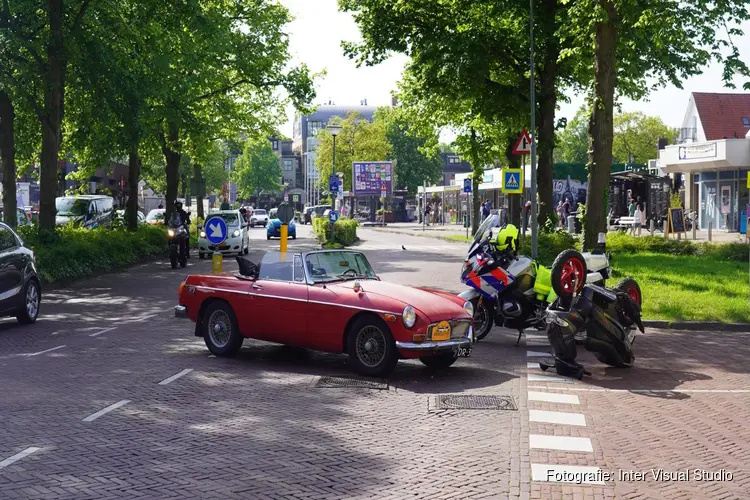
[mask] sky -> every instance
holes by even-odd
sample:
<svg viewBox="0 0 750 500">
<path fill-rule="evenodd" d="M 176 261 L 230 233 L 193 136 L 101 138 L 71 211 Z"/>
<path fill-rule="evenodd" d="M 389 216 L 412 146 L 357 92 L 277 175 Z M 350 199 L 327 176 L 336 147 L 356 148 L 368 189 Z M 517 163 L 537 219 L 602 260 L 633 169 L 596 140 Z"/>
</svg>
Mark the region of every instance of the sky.
<svg viewBox="0 0 750 500">
<path fill-rule="evenodd" d="M 280 0 L 290 11 L 295 20 L 286 27 L 290 38 L 290 50 L 294 63 L 306 63 L 313 72 L 326 71 L 326 75 L 317 81 L 317 97 L 313 104 L 324 104 L 330 101 L 338 105 L 359 105 L 365 98 L 369 106 L 391 105 L 391 93 L 396 90 L 407 58 L 401 55 L 395 55 L 385 62 L 373 67 L 357 68 L 355 62 L 345 56 L 340 41 L 360 41 L 359 30 L 351 15 L 338 12 L 336 0 Z M 621 100 L 622 111 L 638 111 L 661 118 L 668 126 L 680 128 L 691 92 L 734 92 L 742 90 L 742 82 L 736 81 L 738 90 L 724 89 L 721 79 L 722 69 L 718 63 L 705 68 L 704 73 L 684 82 L 683 89 L 670 86 L 652 93 L 647 101 L 636 102 L 629 100 Z M 584 96 L 568 95 L 571 103 L 560 103 L 556 118 L 566 117 L 569 121 L 584 101 Z M 742 26 L 746 35 L 733 41 L 739 48 L 750 47 L 750 21 Z M 281 131 L 291 138 L 294 112 L 291 106 L 288 110 L 288 122 L 282 126 Z M 440 139 L 446 141 L 453 139 L 447 130 Z M 750 53 L 746 60 L 750 65 Z"/>
</svg>

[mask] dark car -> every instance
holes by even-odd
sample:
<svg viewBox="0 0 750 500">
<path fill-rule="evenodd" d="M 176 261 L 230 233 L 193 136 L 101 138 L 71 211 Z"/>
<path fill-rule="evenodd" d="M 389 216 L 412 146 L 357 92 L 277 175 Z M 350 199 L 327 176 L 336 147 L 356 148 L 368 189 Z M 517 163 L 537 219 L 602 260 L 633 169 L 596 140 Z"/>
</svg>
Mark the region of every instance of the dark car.
<svg viewBox="0 0 750 500">
<path fill-rule="evenodd" d="M 33 251 L 25 246 L 20 237 L 6 224 L 0 222 L 0 317 L 15 316 L 21 324 L 30 324 L 35 322 L 38 316 L 41 299 L 41 288 L 35 265 L 35 257 Z"/>
<path fill-rule="evenodd" d="M 303 213 L 302 216 L 302 223 L 306 225 L 307 224 L 311 224 L 312 222 L 312 212 L 314 209 L 313 205 L 305 208 Z"/>
</svg>

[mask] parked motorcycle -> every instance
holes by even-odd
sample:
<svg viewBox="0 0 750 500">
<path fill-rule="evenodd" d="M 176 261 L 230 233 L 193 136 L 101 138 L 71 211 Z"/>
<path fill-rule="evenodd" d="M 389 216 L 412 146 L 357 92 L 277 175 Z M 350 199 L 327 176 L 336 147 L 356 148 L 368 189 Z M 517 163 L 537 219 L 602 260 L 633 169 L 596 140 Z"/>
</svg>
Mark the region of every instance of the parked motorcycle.
<svg viewBox="0 0 750 500">
<path fill-rule="evenodd" d="M 609 258 L 605 253 L 605 235 L 601 233 L 596 251 L 583 254 L 574 250 L 567 250 L 558 255 L 552 267 L 548 269 L 526 256 L 518 255 L 518 229 L 511 225 L 505 225 L 499 228 L 501 241 L 492 241 L 492 230 L 499 225 L 499 215 L 493 214 L 486 218 L 480 226 L 467 253 L 461 273 L 461 279 L 470 289 L 458 295 L 474 305 L 474 327 L 476 340 L 480 340 L 486 337 L 495 325 L 519 330 L 518 342 L 526 328 L 546 329 L 547 307 L 558 297 L 570 298 L 587 283 L 603 284 L 610 276 Z"/>
<path fill-rule="evenodd" d="M 177 221 L 174 216 L 168 227 L 168 233 L 170 260 L 172 269 L 177 268 L 178 263 L 183 269 L 187 266 L 189 239 L 189 233 L 183 221 Z"/>
<path fill-rule="evenodd" d="M 547 336 L 554 352 L 554 359 L 540 361 L 540 367 L 544 370 L 554 367 L 558 374 L 579 379 L 590 374 L 583 366 L 576 362 L 577 348 L 576 336 L 579 332 L 584 331 L 583 347 L 594 354 L 600 362 L 615 367 L 631 367 L 635 359 L 632 347 L 635 340 L 635 325 L 643 334 L 645 330 L 641 318 L 641 300 L 640 289 L 634 280 L 630 280 L 626 285 L 612 290 L 595 285 L 588 284 L 584 286 L 580 294 L 569 301 L 558 299 L 549 307 L 547 317 Z"/>
</svg>

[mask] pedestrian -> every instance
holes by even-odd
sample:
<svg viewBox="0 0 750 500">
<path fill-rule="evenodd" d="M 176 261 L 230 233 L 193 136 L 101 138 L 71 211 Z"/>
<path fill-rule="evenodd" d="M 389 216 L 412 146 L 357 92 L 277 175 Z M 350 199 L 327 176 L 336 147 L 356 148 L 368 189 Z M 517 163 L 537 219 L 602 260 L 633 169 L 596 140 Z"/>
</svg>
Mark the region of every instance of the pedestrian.
<svg viewBox="0 0 750 500">
<path fill-rule="evenodd" d="M 228 198 L 224 198 L 223 201 L 220 206 L 220 210 L 230 210 L 231 208 L 231 207 L 228 201 Z"/>
<path fill-rule="evenodd" d="M 559 225 L 560 227 L 564 227 L 565 222 L 563 219 L 563 201 L 561 198 L 556 209 L 556 212 L 558 216 L 559 221 Z"/>
<path fill-rule="evenodd" d="M 641 228 L 643 216 L 643 212 L 640 204 L 637 204 L 633 214 L 634 220 L 633 225 L 631 230 L 631 234 L 635 235 L 637 230 Z"/>
<path fill-rule="evenodd" d="M 628 211 L 629 217 L 634 217 L 634 216 L 636 209 L 636 203 L 634 199 L 632 198 L 631 197 Z"/>
<path fill-rule="evenodd" d="M 164 209 L 164 206 L 162 202 L 160 200 L 158 207 L 158 209 Z"/>
<path fill-rule="evenodd" d="M 427 203 L 425 208 L 424 215 L 425 224 L 429 226 L 430 220 L 431 208 L 431 204 Z"/>
<path fill-rule="evenodd" d="M 570 215 L 571 211 L 571 205 L 570 201 L 567 197 L 563 203 L 562 210 L 564 224 L 567 223 L 567 220 Z"/>
<path fill-rule="evenodd" d="M 490 205 L 488 201 L 484 201 L 486 202 L 482 205 L 481 212 L 482 216 L 482 220 L 485 220 L 490 214 Z"/>
<path fill-rule="evenodd" d="M 528 200 L 525 205 L 525 218 L 524 223 L 525 221 L 524 227 L 528 227 L 530 225 L 531 221 L 531 214 L 532 204 L 530 200 Z"/>
</svg>

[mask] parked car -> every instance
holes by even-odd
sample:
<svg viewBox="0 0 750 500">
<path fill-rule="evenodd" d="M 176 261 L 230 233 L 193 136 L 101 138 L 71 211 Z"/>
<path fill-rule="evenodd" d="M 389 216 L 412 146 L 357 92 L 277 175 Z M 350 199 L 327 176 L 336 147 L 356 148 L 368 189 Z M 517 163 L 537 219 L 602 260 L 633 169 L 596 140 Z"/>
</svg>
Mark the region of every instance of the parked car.
<svg viewBox="0 0 750 500">
<path fill-rule="evenodd" d="M 35 256 L 33 251 L 25 246 L 21 238 L 6 224 L 0 222 L 0 317 L 14 316 L 20 324 L 30 324 L 35 322 L 38 316 L 41 302 L 41 287 L 35 265 Z"/>
<path fill-rule="evenodd" d="M 146 217 L 146 223 L 153 225 L 163 225 L 165 222 L 165 217 L 166 209 L 152 209 Z"/>
<path fill-rule="evenodd" d="M 311 206 L 309 207 L 305 207 L 304 211 L 302 213 L 302 221 L 301 221 L 304 225 L 311 224 L 312 222 L 312 213 L 315 207 Z"/>
<path fill-rule="evenodd" d="M 268 215 L 265 209 L 254 209 L 250 217 L 250 227 L 253 228 L 257 225 L 265 226 L 268 221 Z"/>
<path fill-rule="evenodd" d="M 318 217 L 322 217 L 326 215 L 326 212 L 331 210 L 333 206 L 329 205 L 319 205 L 314 207 L 312 214 L 312 218 L 313 220 Z"/>
<path fill-rule="evenodd" d="M 226 210 L 213 212 L 207 215 L 206 221 L 213 217 L 220 217 L 226 222 L 228 233 L 226 240 L 218 246 L 214 245 L 208 241 L 206 231 L 211 231 L 211 228 L 204 226 L 200 233 L 198 242 L 199 252 L 199 258 L 203 259 L 209 254 L 218 251 L 225 255 L 237 254 L 235 255 L 247 254 L 249 251 L 249 239 L 248 226 L 244 218 L 238 210 Z"/>
<path fill-rule="evenodd" d="M 121 220 L 122 223 L 125 223 L 126 215 L 126 211 L 124 210 L 117 210 L 115 214 L 115 218 Z M 146 222 L 146 216 L 141 211 L 137 211 L 137 216 L 138 224 L 141 224 Z"/>
<path fill-rule="evenodd" d="M 87 228 L 93 228 L 101 226 L 111 226 L 114 216 L 114 201 L 112 197 L 101 195 L 82 195 L 80 196 L 66 196 L 56 198 L 56 225 L 63 225 L 71 223 L 77 226 Z"/>
<path fill-rule="evenodd" d="M 195 335 L 203 338 L 209 350 L 216 356 L 232 356 L 238 352 L 245 338 L 252 338 L 310 349 L 347 354 L 352 368 L 365 376 L 385 377 L 391 373 L 399 359 L 417 358 L 429 368 L 448 368 L 461 356 L 470 356 L 473 341 L 473 306 L 455 295 L 381 281 L 362 252 L 347 250 L 323 250 L 289 254 L 269 252 L 252 259 L 238 256 L 239 274 L 191 275 L 180 285 L 175 315 L 195 322 Z"/>
<path fill-rule="evenodd" d="M 16 208 L 17 217 L 17 221 L 16 223 L 17 227 L 31 225 L 32 221 L 29 213 L 22 208 Z M 0 221 L 4 221 L 4 208 L 0 205 Z"/>
<path fill-rule="evenodd" d="M 273 237 L 281 238 L 281 221 L 274 212 L 274 208 L 269 215 L 269 220 L 266 226 L 267 232 L 267 240 L 269 240 Z M 296 224 L 294 220 L 291 220 L 288 224 L 288 237 L 296 240 Z"/>
</svg>

